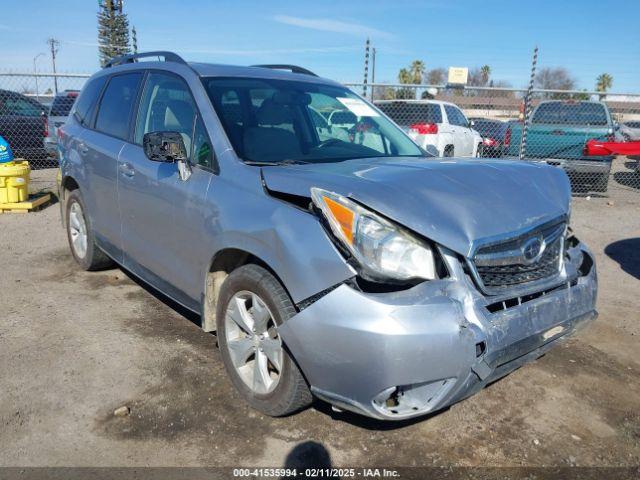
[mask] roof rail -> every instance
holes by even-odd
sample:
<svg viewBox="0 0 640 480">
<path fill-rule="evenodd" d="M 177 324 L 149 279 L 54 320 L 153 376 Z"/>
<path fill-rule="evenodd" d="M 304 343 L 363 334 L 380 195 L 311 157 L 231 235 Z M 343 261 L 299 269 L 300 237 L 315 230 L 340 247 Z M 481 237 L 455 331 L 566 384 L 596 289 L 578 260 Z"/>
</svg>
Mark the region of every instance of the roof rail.
<svg viewBox="0 0 640 480">
<path fill-rule="evenodd" d="M 187 62 L 178 55 L 172 52 L 166 51 L 151 51 L 153 52 L 148 52 L 126 55 L 115 57 L 108 61 L 103 68 L 108 68 L 124 64 L 137 62 L 139 58 L 156 57 L 163 57 L 165 62 L 174 62 L 187 65 Z"/>
<path fill-rule="evenodd" d="M 317 77 L 317 75 L 309 70 L 295 65 L 281 64 L 262 64 L 258 65 L 252 65 L 252 67 L 266 68 L 280 70 L 288 70 L 294 73 L 304 74 L 313 76 Z"/>
</svg>

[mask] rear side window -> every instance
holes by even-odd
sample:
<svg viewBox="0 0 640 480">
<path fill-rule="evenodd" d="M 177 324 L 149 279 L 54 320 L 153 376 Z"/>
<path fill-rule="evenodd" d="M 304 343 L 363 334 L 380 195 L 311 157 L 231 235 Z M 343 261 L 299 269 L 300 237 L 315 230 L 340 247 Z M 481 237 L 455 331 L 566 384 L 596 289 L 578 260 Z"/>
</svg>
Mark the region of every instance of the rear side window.
<svg viewBox="0 0 640 480">
<path fill-rule="evenodd" d="M 437 104 L 425 104 L 396 102 L 386 103 L 377 104 L 377 107 L 381 110 L 395 122 L 399 125 L 407 126 L 419 123 L 442 123 L 442 115 L 440 106 Z"/>
<path fill-rule="evenodd" d="M 137 72 L 126 74 L 118 75 L 111 78 L 103 94 L 97 114 L 95 128 L 104 133 L 123 139 L 127 139 L 129 131 L 129 122 L 141 81 L 142 77 L 142 73 Z"/>
<path fill-rule="evenodd" d="M 53 101 L 49 114 L 51 116 L 68 116 L 77 97 L 77 93 L 73 94 L 56 96 Z"/>
<path fill-rule="evenodd" d="M 89 123 L 92 116 L 93 110 L 97 102 L 98 97 L 106 81 L 107 77 L 103 76 L 90 80 L 84 87 L 73 109 L 74 114 L 77 120 L 85 126 Z"/>
<path fill-rule="evenodd" d="M 592 125 L 603 126 L 608 125 L 608 119 L 604 105 L 596 103 L 586 102 L 550 102 L 540 104 L 536 110 L 531 123 L 540 124 L 555 124 L 578 125 Z"/>
</svg>

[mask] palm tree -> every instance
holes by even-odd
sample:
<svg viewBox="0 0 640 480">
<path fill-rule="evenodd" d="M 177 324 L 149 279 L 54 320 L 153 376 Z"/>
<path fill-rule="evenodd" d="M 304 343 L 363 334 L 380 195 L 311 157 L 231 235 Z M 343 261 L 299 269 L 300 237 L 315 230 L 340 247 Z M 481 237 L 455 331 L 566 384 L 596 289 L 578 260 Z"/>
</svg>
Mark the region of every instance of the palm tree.
<svg viewBox="0 0 640 480">
<path fill-rule="evenodd" d="M 403 68 L 399 70 L 398 78 L 399 84 L 409 84 L 413 83 L 413 77 L 412 73 L 409 69 Z M 415 98 L 415 91 L 408 87 L 401 87 L 396 92 L 396 98 L 401 99 L 408 99 Z"/>
<path fill-rule="evenodd" d="M 421 84 L 425 75 L 425 63 L 420 60 L 414 60 L 410 66 L 409 71 L 411 75 L 412 79 L 412 83 L 417 84 Z"/>
<path fill-rule="evenodd" d="M 409 70 L 405 68 L 401 68 L 398 75 L 398 79 L 399 83 L 404 84 L 408 84 L 412 83 L 412 75 Z"/>
<path fill-rule="evenodd" d="M 597 77 L 596 82 L 596 91 L 604 93 L 612 87 L 613 77 L 607 73 L 603 73 Z M 600 95 L 601 100 L 605 95 Z"/>
<path fill-rule="evenodd" d="M 483 65 L 480 70 L 483 85 L 487 85 L 488 84 L 491 73 L 491 69 L 489 65 Z"/>
</svg>

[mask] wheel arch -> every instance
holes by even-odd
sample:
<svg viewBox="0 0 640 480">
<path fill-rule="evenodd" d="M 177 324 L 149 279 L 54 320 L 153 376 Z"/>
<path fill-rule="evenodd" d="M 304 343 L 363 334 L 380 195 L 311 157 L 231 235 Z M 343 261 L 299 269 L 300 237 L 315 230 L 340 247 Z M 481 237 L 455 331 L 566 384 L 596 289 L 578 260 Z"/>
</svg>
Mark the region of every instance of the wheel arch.
<svg viewBox="0 0 640 480">
<path fill-rule="evenodd" d="M 66 175 L 60 180 L 59 198 L 61 217 L 61 219 L 63 226 L 66 226 L 65 212 L 66 204 L 66 200 L 69 193 L 76 190 L 80 190 L 79 184 L 75 178 L 70 175 Z"/>
<path fill-rule="evenodd" d="M 264 268 L 271 273 L 282 286 L 291 300 L 292 297 L 285 283 L 271 265 L 259 255 L 245 249 L 233 247 L 227 247 L 219 250 L 214 254 L 211 260 L 206 274 L 203 298 L 202 319 L 202 330 L 209 332 L 216 330 L 216 321 L 215 317 L 218 297 L 219 297 L 220 289 L 224 281 L 231 272 L 244 265 L 251 264 L 255 264 Z"/>
</svg>

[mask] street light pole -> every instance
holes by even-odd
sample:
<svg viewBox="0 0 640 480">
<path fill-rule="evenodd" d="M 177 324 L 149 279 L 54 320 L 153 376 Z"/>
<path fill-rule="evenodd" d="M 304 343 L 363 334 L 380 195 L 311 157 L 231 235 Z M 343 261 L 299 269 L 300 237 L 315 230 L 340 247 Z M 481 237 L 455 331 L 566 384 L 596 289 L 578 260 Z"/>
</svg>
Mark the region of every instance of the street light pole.
<svg viewBox="0 0 640 480">
<path fill-rule="evenodd" d="M 33 59 L 34 73 L 35 84 L 36 90 L 36 98 L 38 102 L 40 101 L 39 96 L 38 76 L 37 73 L 37 60 L 40 56 L 44 56 L 46 54 L 42 53 L 38 53 Z"/>
</svg>

